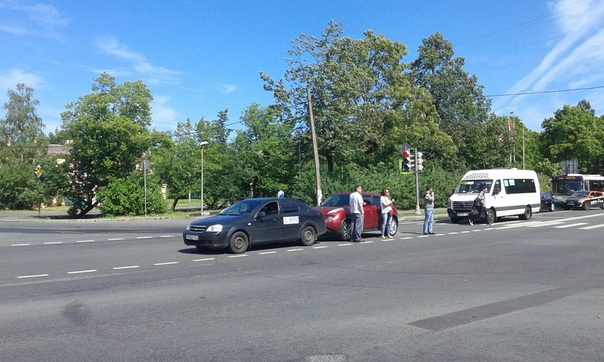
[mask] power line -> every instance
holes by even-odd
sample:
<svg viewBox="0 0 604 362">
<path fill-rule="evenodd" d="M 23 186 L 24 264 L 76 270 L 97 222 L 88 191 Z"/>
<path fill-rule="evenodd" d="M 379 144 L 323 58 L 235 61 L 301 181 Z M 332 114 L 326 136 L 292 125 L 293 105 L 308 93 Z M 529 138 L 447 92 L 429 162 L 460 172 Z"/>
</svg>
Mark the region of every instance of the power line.
<svg viewBox="0 0 604 362">
<path fill-rule="evenodd" d="M 587 90 L 600 89 L 604 88 L 604 84 L 603 86 L 599 86 L 579 88 L 567 89 L 557 90 L 535 91 L 531 92 L 513 93 L 496 94 L 490 95 L 485 95 L 485 97 L 504 97 L 509 96 L 532 95 L 537 94 L 560 93 L 567 92 L 582 91 Z"/>
</svg>

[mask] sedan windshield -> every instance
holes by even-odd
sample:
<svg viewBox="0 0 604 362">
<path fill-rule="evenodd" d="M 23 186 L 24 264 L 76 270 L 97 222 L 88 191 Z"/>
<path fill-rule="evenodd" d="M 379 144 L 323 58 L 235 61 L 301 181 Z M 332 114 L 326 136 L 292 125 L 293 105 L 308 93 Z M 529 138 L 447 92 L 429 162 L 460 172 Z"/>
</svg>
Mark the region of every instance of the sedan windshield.
<svg viewBox="0 0 604 362">
<path fill-rule="evenodd" d="M 576 197 L 581 198 L 586 197 L 590 194 L 589 193 L 588 191 L 576 191 L 572 196 L 572 197 Z"/>
<path fill-rule="evenodd" d="M 219 215 L 240 216 L 244 216 L 251 215 L 254 211 L 262 202 L 261 200 L 253 199 L 245 200 L 236 203 L 220 212 Z"/>
<path fill-rule="evenodd" d="M 339 207 L 348 206 L 349 204 L 349 200 L 350 196 L 348 194 L 345 194 L 341 195 L 334 195 L 332 196 L 324 202 L 321 206 L 330 207 Z"/>
</svg>

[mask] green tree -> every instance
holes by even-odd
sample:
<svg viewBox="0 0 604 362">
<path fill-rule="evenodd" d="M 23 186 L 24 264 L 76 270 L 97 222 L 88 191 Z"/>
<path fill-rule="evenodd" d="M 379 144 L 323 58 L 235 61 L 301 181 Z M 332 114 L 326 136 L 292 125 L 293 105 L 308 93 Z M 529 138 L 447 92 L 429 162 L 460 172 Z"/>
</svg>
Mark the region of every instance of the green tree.
<svg viewBox="0 0 604 362">
<path fill-rule="evenodd" d="M 148 128 L 151 122 L 151 111 L 150 104 L 152 97 L 149 90 L 141 81 L 127 82 L 121 85 L 116 85 L 115 78 L 104 72 L 93 84 L 91 94 L 80 97 L 78 101 L 67 105 L 67 110 L 61 114 L 65 136 L 70 142 L 70 152 L 67 158 L 68 171 L 71 178 L 70 184 L 66 187 L 65 194 L 76 202 L 69 213 L 75 215 L 84 215 L 94 208 L 101 200 L 97 196 L 97 192 L 108 185 L 111 181 L 128 177 L 140 163 L 143 155 L 151 147 L 151 137 Z"/>
<path fill-rule="evenodd" d="M 43 131 L 45 127 L 41 119 L 37 114 L 36 106 L 39 106 L 39 101 L 33 98 L 34 90 L 21 83 L 16 85 L 16 90 L 11 90 L 7 91 L 8 101 L 1 107 L 7 111 L 4 119 L 0 120 L 0 147 L 4 148 L 11 147 L 13 153 L 19 156 L 22 161 L 30 161 L 45 148 L 45 143 Z"/>
<path fill-rule="evenodd" d="M 485 123 L 489 121 L 490 100 L 483 96 L 483 86 L 478 84 L 476 75 L 470 76 L 463 68 L 465 60 L 459 57 L 454 58 L 454 51 L 451 42 L 445 40 L 441 34 L 437 33 L 424 40 L 418 51 L 418 58 L 412 63 L 410 76 L 416 86 L 423 88 L 431 95 L 430 100 L 436 109 L 439 129 L 450 136 L 458 151 L 455 158 L 450 158 L 448 154 L 442 154 L 440 149 L 434 150 L 434 158 L 441 159 L 441 166 L 448 170 L 461 169 L 466 169 L 473 166 L 473 160 L 479 155 L 485 155 L 492 151 L 492 140 L 496 138 L 498 134 L 486 134 Z M 482 165 L 488 165 L 483 160 Z M 485 158 L 490 159 L 493 155 Z"/>
<path fill-rule="evenodd" d="M 558 162 L 565 160 L 577 159 L 579 164 L 579 171 L 583 173 L 601 173 L 604 154 L 604 122 L 602 117 L 596 117 L 588 102 L 582 101 L 576 106 L 567 105 L 555 112 L 553 117 L 544 120 L 541 125 L 543 130 L 541 135 L 545 154 L 552 162 Z"/>
<path fill-rule="evenodd" d="M 14 90 L 8 90 L 8 101 L 2 106 L 6 112 L 5 117 L 0 120 L 0 206 L 12 209 L 29 209 L 46 199 L 50 192 L 47 184 L 41 182 L 47 175 L 39 179 L 33 174 L 38 163 L 46 169 L 45 157 L 47 146 L 43 131 L 45 127 L 37 113 L 36 109 L 40 102 L 33 97 L 34 90 L 19 82 Z"/>
<path fill-rule="evenodd" d="M 263 108 L 257 104 L 253 104 L 243 111 L 242 122 L 248 128 L 243 131 L 237 131 L 237 135 L 233 144 L 233 155 L 237 155 L 237 161 L 238 165 L 233 172 L 237 172 L 240 179 L 239 186 L 245 190 L 251 182 L 254 189 L 254 196 L 274 196 L 280 187 L 287 193 L 292 185 L 291 181 L 296 171 L 294 164 L 296 147 L 292 140 L 293 126 L 290 122 L 282 122 L 278 108 L 272 107 Z"/>
</svg>

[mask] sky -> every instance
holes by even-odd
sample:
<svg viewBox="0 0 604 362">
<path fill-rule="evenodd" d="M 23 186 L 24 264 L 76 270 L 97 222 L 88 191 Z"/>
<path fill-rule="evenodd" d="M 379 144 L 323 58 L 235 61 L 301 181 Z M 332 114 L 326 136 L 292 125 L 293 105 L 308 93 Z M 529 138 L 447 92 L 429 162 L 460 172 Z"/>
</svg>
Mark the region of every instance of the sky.
<svg viewBox="0 0 604 362">
<path fill-rule="evenodd" d="M 19 82 L 35 90 L 34 97 L 40 102 L 37 111 L 46 126 L 45 133 L 54 132 L 63 124 L 60 115 L 68 104 L 91 92 L 92 83 L 103 71 L 115 76 L 118 84 L 140 80 L 147 85 L 152 94 L 153 128 L 162 131 L 174 131 L 178 122 L 217 119 L 218 112 L 228 109 L 229 128 L 241 129 L 241 112 L 255 102 L 266 107 L 273 102 L 272 94 L 263 90 L 262 71 L 277 81 L 285 76 L 287 51 L 292 49 L 292 41 L 303 34 L 319 37 L 330 21 L 341 22 L 345 37 L 362 40 L 364 31 L 370 30 L 390 40 L 405 44 L 409 53 L 402 60 L 409 63 L 416 59 L 422 40 L 437 32 L 454 45 L 455 57 L 465 58 L 465 71 L 475 76 L 484 87 L 484 94 L 492 99 L 492 112 L 501 116 L 513 114 L 521 119 L 529 129 L 541 132 L 541 123 L 565 105 L 575 105 L 581 100 L 588 100 L 598 115 L 604 114 L 604 0 L 479 0 L 405 0 L 271 0 L 244 1 L 226 0 L 169 1 L 143 0 L 68 1 L 0 0 L 0 104 L 6 104 L 8 90 L 14 90 Z"/>
</svg>

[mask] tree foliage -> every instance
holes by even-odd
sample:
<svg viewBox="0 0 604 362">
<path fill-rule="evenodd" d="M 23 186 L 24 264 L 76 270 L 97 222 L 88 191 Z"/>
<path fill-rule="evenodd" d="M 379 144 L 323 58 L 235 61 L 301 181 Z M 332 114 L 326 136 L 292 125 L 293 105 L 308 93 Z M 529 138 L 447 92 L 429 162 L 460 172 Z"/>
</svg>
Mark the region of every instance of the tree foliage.
<svg viewBox="0 0 604 362">
<path fill-rule="evenodd" d="M 67 105 L 67 110 L 61 114 L 63 121 L 62 127 L 70 144 L 70 152 L 66 164 L 71 180 L 64 193 L 76 202 L 70 214 L 84 215 L 94 208 L 100 201 L 96 196 L 99 189 L 105 187 L 113 180 L 127 178 L 141 161 L 143 154 L 151 147 L 151 140 L 148 128 L 151 122 L 151 113 L 150 104 L 152 97 L 149 90 L 141 81 L 127 82 L 121 85 L 116 85 L 115 78 L 104 72 L 93 84 L 91 93 L 82 97 L 76 102 Z"/>
<path fill-rule="evenodd" d="M 542 122 L 542 138 L 544 155 L 554 162 L 574 159 L 578 160 L 580 173 L 598 173 L 603 171 L 604 145 L 604 117 L 597 117 L 588 102 L 582 101 L 576 106 L 567 105 L 555 112 L 553 117 L 546 119 Z"/>
</svg>

